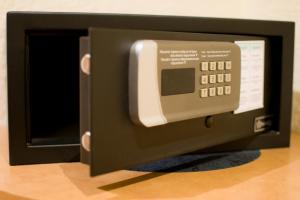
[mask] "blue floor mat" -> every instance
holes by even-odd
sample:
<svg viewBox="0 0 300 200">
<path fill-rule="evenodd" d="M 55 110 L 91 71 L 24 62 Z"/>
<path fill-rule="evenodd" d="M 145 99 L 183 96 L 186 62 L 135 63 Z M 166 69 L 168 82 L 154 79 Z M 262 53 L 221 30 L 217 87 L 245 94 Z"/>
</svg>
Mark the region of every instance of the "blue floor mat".
<svg viewBox="0 0 300 200">
<path fill-rule="evenodd" d="M 133 168 L 129 169 L 134 171 L 153 172 L 184 172 L 207 171 L 212 170 L 223 169 L 233 167 L 245 164 L 252 161 L 256 159 L 260 156 L 260 150 L 250 150 L 248 151 L 242 151 L 221 153 L 199 154 L 189 154 L 172 157 L 137 166 Z"/>
</svg>

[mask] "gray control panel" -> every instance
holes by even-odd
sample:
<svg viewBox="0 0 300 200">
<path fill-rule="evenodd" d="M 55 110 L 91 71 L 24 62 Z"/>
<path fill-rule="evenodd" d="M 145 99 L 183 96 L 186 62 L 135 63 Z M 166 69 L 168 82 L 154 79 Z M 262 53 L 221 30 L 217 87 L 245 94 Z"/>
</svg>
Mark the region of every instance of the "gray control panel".
<svg viewBox="0 0 300 200">
<path fill-rule="evenodd" d="M 129 105 L 131 118 L 134 122 L 148 127 L 155 126 L 177 121 L 206 116 L 233 111 L 239 107 L 240 85 L 240 73 L 241 63 L 240 48 L 235 44 L 231 42 L 195 41 L 178 41 L 156 40 L 139 40 L 132 45 L 130 54 L 129 73 Z"/>
</svg>

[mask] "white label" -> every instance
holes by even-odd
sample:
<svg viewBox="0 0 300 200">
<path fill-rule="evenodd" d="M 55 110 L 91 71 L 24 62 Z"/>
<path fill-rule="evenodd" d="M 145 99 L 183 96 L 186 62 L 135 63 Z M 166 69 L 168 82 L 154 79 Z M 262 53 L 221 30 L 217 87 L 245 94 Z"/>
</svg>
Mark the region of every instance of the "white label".
<svg viewBox="0 0 300 200">
<path fill-rule="evenodd" d="M 236 114 L 249 111 L 261 108 L 263 108 L 264 90 L 264 68 L 265 42 L 262 40 L 257 40 L 253 41 L 234 41 L 240 47 L 241 51 L 241 78 L 240 97 L 239 108 L 233 112 Z"/>
</svg>

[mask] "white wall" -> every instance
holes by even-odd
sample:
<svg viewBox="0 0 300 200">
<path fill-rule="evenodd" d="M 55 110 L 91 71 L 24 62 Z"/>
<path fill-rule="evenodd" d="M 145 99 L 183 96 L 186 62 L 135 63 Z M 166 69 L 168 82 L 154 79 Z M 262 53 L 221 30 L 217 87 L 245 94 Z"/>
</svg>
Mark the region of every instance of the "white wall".
<svg viewBox="0 0 300 200">
<path fill-rule="evenodd" d="M 6 80 L 6 12 L 11 11 L 34 11 L 77 12 L 113 13 L 151 14 L 168 15 L 197 16 L 214 17 L 236 18 L 259 19 L 286 20 L 291 21 L 300 22 L 300 0 L 240 0 L 180 0 L 94 0 L 0 0 L 0 124 L 6 123 L 7 119 Z M 296 25 L 295 62 L 294 89 L 300 92 L 300 77 L 295 75 L 300 73 L 300 45 L 296 43 L 300 37 L 299 29 Z"/>
</svg>

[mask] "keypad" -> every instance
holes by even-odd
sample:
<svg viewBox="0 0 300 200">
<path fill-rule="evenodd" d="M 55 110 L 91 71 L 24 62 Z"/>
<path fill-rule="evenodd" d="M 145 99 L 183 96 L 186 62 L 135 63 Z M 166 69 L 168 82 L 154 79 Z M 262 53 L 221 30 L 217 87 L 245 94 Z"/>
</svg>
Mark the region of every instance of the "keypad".
<svg viewBox="0 0 300 200">
<path fill-rule="evenodd" d="M 231 86 L 225 86 L 225 94 L 227 95 L 231 94 Z"/>
<path fill-rule="evenodd" d="M 231 90 L 232 75 L 231 72 L 233 66 L 232 65 L 232 61 L 224 60 L 226 61 L 204 61 L 200 63 L 200 87 L 199 96 L 202 98 L 208 98 L 222 96 L 226 95 L 230 95 L 232 91 Z"/>
<path fill-rule="evenodd" d="M 224 94 L 224 87 L 217 87 L 217 95 L 220 96 Z"/>
<path fill-rule="evenodd" d="M 216 75 L 209 75 L 209 83 L 216 83 Z"/>
<path fill-rule="evenodd" d="M 224 81 L 224 75 L 222 72 L 221 74 L 217 74 L 217 79 L 218 83 L 223 83 Z"/>
<path fill-rule="evenodd" d="M 217 66 L 216 62 L 210 62 L 210 67 L 208 68 L 212 71 L 216 70 L 216 66 Z"/>
<path fill-rule="evenodd" d="M 230 70 L 232 66 L 232 62 L 230 61 L 226 61 L 225 64 L 225 68 L 226 70 Z"/>
<path fill-rule="evenodd" d="M 209 87 L 209 96 L 215 96 L 216 92 L 216 88 L 215 87 L 211 87 L 210 89 Z"/>
<path fill-rule="evenodd" d="M 208 89 L 206 88 L 200 90 L 200 95 L 202 98 L 207 97 L 208 97 Z"/>
<path fill-rule="evenodd" d="M 201 65 L 201 70 L 203 71 L 207 71 L 208 69 L 208 62 L 202 62 Z"/>
<path fill-rule="evenodd" d="M 208 84 L 208 75 L 202 75 L 201 78 L 201 84 Z"/>
<path fill-rule="evenodd" d="M 218 70 L 224 70 L 224 61 L 218 61 Z"/>
<path fill-rule="evenodd" d="M 225 82 L 231 82 L 231 74 L 225 74 Z"/>
</svg>

